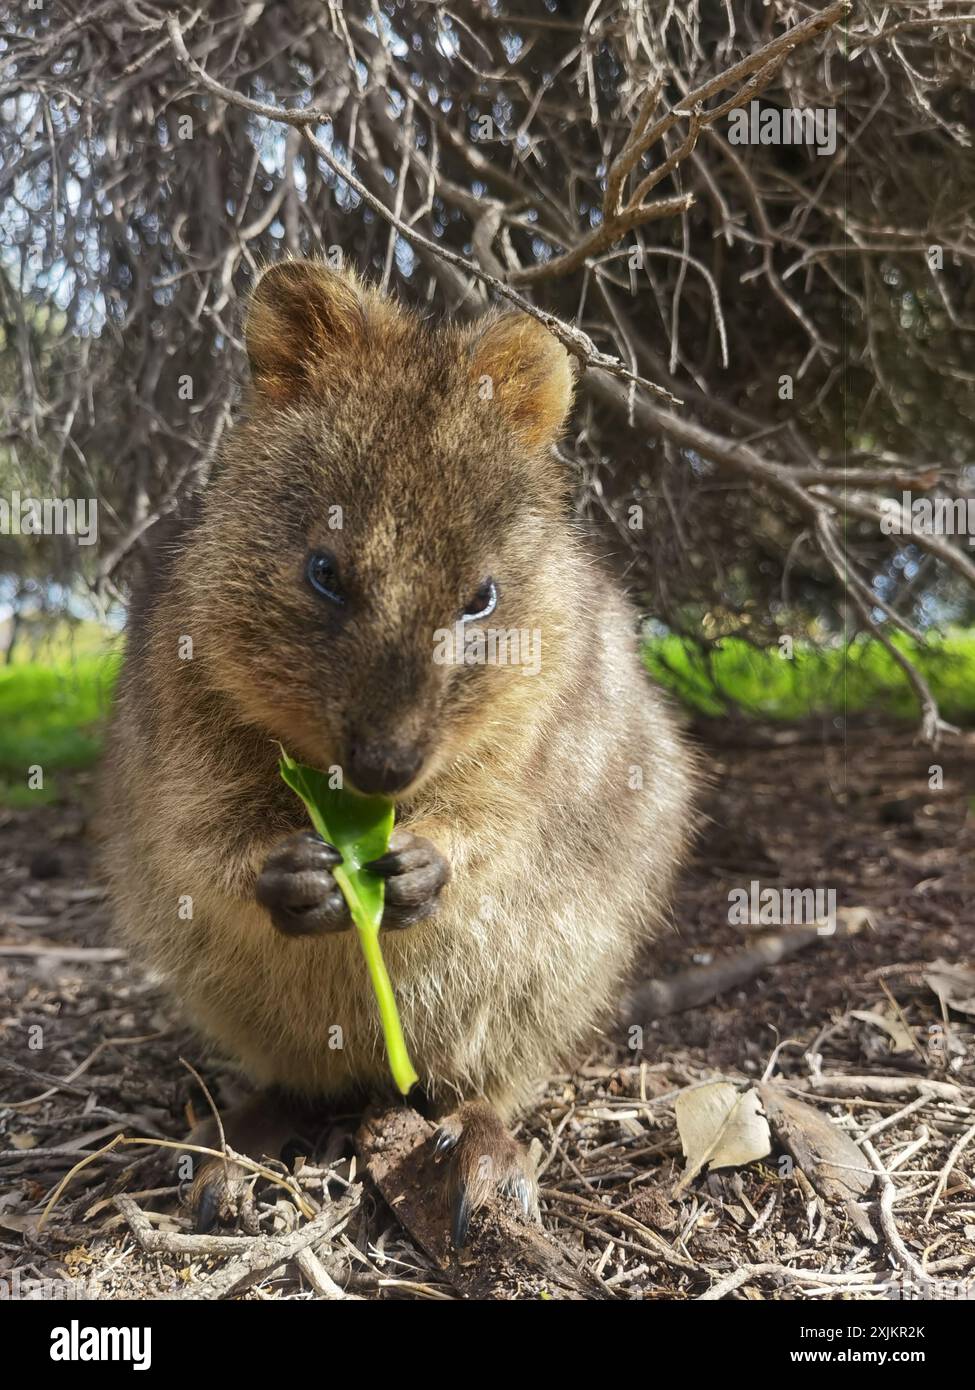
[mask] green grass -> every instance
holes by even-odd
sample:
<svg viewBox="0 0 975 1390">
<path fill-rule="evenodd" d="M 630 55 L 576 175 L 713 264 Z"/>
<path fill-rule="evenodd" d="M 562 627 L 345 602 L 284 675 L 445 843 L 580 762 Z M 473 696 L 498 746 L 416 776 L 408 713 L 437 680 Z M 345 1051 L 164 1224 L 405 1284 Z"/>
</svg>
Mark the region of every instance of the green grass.
<svg viewBox="0 0 975 1390">
<path fill-rule="evenodd" d="M 15 646 L 13 665 L 67 666 L 80 657 L 105 655 L 118 640 L 107 628 L 91 620 L 50 623 L 39 623 L 37 619 L 28 618 Z"/>
<path fill-rule="evenodd" d="M 656 679 L 696 712 L 716 716 L 737 708 L 746 714 L 788 721 L 816 714 L 877 712 L 898 717 L 916 718 L 918 705 L 900 667 L 881 645 L 859 637 L 850 645 L 816 647 L 796 642 L 793 659 L 787 659 L 777 650 L 759 651 L 739 639 L 727 639 L 706 655 L 679 638 L 672 636 L 649 641 L 645 648 L 645 663 Z M 927 648 L 919 649 L 906 638 L 896 641 L 925 676 L 946 720 L 963 724 L 975 722 L 975 632 L 954 631 L 942 638 L 932 637 Z"/>
<path fill-rule="evenodd" d="M 93 763 L 101 750 L 104 724 L 119 663 L 118 653 L 104 653 L 57 659 L 48 665 L 19 659 L 7 667 L 0 667 L 0 804 L 32 806 L 57 796 L 57 773 L 85 768 Z M 43 789 L 31 789 L 28 785 L 28 768 L 39 765 L 43 771 Z"/>
<path fill-rule="evenodd" d="M 882 646 L 859 639 L 849 648 L 796 644 L 794 658 L 788 661 L 775 650 L 760 652 L 738 639 L 728 639 L 706 656 L 678 637 L 649 640 L 645 647 L 645 663 L 656 679 L 693 710 L 715 717 L 736 708 L 751 716 L 791 721 L 812 715 L 870 711 L 912 719 L 917 718 L 917 706 L 900 670 Z M 22 652 L 10 667 L 0 667 L 0 805 L 33 806 L 57 796 L 57 774 L 90 766 L 99 755 L 120 660 L 119 643 L 96 628 L 97 640 L 90 630 L 55 639 L 40 662 Z M 956 631 L 932 640 L 929 649 L 919 652 L 906 640 L 903 645 L 927 678 L 947 721 L 975 725 L 975 632 Z M 28 768 L 39 764 L 44 772 L 44 789 L 32 790 L 27 786 Z"/>
</svg>

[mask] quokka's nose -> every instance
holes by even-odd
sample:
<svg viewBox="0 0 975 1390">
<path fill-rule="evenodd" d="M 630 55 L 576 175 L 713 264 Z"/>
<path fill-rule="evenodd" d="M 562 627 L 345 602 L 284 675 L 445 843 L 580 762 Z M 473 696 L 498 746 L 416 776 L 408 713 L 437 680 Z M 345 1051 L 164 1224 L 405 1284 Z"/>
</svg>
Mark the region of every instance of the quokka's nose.
<svg viewBox="0 0 975 1390">
<path fill-rule="evenodd" d="M 423 754 L 415 745 L 355 739 L 350 746 L 347 773 L 354 788 L 363 793 L 390 795 L 405 788 L 414 780 L 423 762 Z"/>
</svg>

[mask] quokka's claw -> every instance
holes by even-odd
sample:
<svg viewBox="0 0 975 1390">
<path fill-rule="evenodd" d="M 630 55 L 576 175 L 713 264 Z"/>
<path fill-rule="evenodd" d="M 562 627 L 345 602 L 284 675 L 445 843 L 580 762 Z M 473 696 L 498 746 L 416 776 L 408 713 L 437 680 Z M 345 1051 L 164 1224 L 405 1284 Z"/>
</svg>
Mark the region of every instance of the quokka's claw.
<svg viewBox="0 0 975 1390">
<path fill-rule="evenodd" d="M 467 1243 L 471 1218 L 479 1208 L 498 1196 L 515 1202 L 528 1219 L 537 1218 L 537 1191 L 535 1178 L 523 1148 L 511 1137 L 497 1113 L 485 1102 L 473 1102 L 464 1105 L 444 1122 L 434 1138 L 435 1153 L 450 1153 L 448 1183 L 452 1241 L 456 1249 L 462 1249 Z"/>
</svg>

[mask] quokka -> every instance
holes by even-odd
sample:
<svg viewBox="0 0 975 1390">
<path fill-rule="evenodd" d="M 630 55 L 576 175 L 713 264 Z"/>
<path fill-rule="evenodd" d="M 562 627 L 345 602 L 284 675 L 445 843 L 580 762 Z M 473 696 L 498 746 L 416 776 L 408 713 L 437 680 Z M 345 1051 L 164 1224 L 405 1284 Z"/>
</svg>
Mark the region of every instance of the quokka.
<svg viewBox="0 0 975 1390">
<path fill-rule="evenodd" d="M 387 881 L 384 948 L 410 1051 L 453 1153 L 454 1235 L 461 1242 L 469 1213 L 498 1188 L 532 1208 L 533 1180 L 506 1127 L 553 1068 L 584 1055 L 612 1014 L 648 939 L 661 924 L 691 826 L 693 763 L 664 701 L 647 682 L 636 650 L 635 615 L 570 518 L 567 478 L 552 449 L 572 405 L 573 369 L 562 345 L 530 316 L 494 313 L 472 326 L 429 326 L 355 277 L 309 261 L 285 261 L 263 274 L 250 301 L 245 334 L 252 378 L 243 411 L 208 484 L 163 544 L 134 608 L 106 775 L 104 859 L 120 933 L 162 978 L 198 1029 L 238 1064 L 259 1090 L 240 1121 L 245 1140 L 280 1116 L 284 1098 L 363 1098 L 389 1086 L 375 1002 L 346 907 L 332 875 L 336 852 L 309 832 L 301 805 L 277 776 L 278 743 L 306 764 L 342 770 L 347 788 L 395 797 L 398 821 L 389 853 L 375 866 Z M 516 664 L 434 661 L 434 633 L 458 625 L 541 633 L 541 662 L 530 679 Z"/>
</svg>

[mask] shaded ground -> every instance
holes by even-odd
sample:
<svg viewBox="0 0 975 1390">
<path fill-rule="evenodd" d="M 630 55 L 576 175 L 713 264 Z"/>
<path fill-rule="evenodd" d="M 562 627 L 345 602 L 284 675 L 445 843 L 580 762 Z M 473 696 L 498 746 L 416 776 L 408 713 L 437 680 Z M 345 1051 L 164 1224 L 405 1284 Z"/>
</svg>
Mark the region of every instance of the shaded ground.
<svg viewBox="0 0 975 1390">
<path fill-rule="evenodd" d="M 840 908 L 868 908 L 870 917 L 848 939 L 827 939 L 713 1003 L 648 1025 L 642 1054 L 610 1043 L 575 1074 L 550 1079 L 521 1132 L 541 1161 L 543 1230 L 590 1286 L 619 1298 L 815 1298 L 955 1295 L 975 1278 L 975 987 L 966 994 L 964 978 L 932 988 L 934 962 L 974 965 L 975 736 L 968 734 L 934 756 L 894 730 L 749 729 L 739 737 L 723 724 L 704 734 L 713 777 L 707 827 L 677 904 L 675 933 L 655 945 L 651 967 L 663 976 L 738 949 L 749 930 L 729 923 L 729 891 L 749 887 L 835 887 Z M 350 1165 L 355 1119 L 323 1131 L 314 1161 L 256 1190 L 259 1229 L 292 1242 L 315 1210 L 321 1238 L 294 1257 L 260 1264 L 253 1244 L 193 1247 L 170 1168 L 154 1147 L 118 1146 L 75 1173 L 40 1230 L 39 1216 L 67 1172 L 118 1135 L 178 1138 L 206 1105 L 181 1056 L 199 1068 L 222 1106 L 233 1101 L 234 1082 L 174 1019 L 170 1007 L 107 938 L 105 905 L 92 881 L 83 812 L 91 784 L 79 776 L 66 802 L 0 813 L 0 1058 L 0 1184 L 0 1278 L 51 1297 L 50 1280 L 73 1280 L 72 1292 L 101 1297 L 461 1297 L 471 1285 L 408 1234 L 370 1182 Z M 673 1110 L 676 1095 L 710 1078 L 726 1078 L 742 1090 L 764 1074 L 778 1044 L 773 1070 L 785 1097 L 800 1097 L 887 1171 L 856 1204 L 837 1192 L 810 1157 L 791 1162 L 781 1127 L 765 1160 L 698 1176 L 674 1194 L 685 1165 Z M 539 1297 L 530 1279 L 507 1286 L 507 1296 Z M 932 764 L 943 767 L 944 788 L 929 786 Z"/>
</svg>

